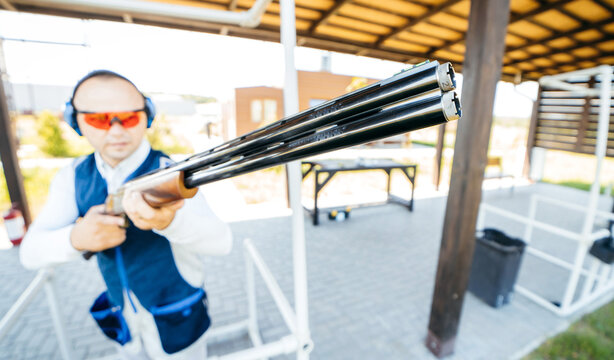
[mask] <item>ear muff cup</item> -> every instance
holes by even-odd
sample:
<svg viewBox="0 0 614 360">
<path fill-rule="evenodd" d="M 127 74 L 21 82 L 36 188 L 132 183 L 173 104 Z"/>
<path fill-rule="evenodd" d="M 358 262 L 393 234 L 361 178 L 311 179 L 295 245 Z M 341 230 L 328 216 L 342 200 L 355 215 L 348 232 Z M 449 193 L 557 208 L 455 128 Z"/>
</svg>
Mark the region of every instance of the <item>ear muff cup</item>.
<svg viewBox="0 0 614 360">
<path fill-rule="evenodd" d="M 144 97 L 145 101 L 145 111 L 147 115 L 147 128 L 150 128 L 154 119 L 156 115 L 156 111 L 155 106 L 151 99 L 148 97 Z"/>
<path fill-rule="evenodd" d="M 78 124 L 75 110 L 72 104 L 72 100 L 70 100 L 66 102 L 64 112 L 64 119 L 77 133 L 77 134 L 81 136 L 82 134 L 78 126 Z"/>
<path fill-rule="evenodd" d="M 79 128 L 77 120 L 77 115 L 71 100 L 66 102 L 64 112 L 64 120 L 76 131 L 78 135 L 83 136 Z M 146 114 L 147 118 L 147 128 L 150 128 L 155 118 L 156 112 L 155 106 L 152 100 L 148 97 L 144 97 L 145 103 L 144 110 Z"/>
</svg>

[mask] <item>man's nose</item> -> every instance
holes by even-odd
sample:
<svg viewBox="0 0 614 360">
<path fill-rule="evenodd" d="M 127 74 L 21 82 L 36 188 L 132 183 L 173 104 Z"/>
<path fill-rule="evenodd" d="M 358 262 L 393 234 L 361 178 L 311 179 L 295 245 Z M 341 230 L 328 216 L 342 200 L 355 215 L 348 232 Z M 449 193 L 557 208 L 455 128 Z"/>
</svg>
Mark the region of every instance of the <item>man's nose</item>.
<svg viewBox="0 0 614 360">
<path fill-rule="evenodd" d="M 118 132 L 122 132 L 125 130 L 121 121 L 116 117 L 114 117 L 110 122 L 110 127 L 109 131 Z"/>
</svg>

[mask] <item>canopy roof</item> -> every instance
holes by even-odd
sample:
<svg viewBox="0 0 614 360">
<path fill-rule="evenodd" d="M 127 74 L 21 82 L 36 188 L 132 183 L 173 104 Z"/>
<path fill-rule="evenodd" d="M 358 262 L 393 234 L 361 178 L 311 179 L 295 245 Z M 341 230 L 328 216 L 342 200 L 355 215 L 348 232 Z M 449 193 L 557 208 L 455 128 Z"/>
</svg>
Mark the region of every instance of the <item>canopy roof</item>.
<svg viewBox="0 0 614 360">
<path fill-rule="evenodd" d="M 403 62 L 416 63 L 428 59 L 452 62 L 459 71 L 463 63 L 470 5 L 470 0 L 296 0 L 297 31 L 298 45 Z M 512 0 L 502 75 L 504 80 L 535 79 L 542 76 L 591 67 L 601 64 L 614 64 L 614 0 Z M 96 9 L 86 6 L 69 6 L 41 0 L 3 0 L 0 5 L 22 11 L 76 17 L 123 21 L 185 29 L 279 42 L 280 6 L 278 0 L 274 1 L 268 6 L 259 26 L 255 28 L 246 28 L 167 17 Z M 220 10 L 242 11 L 250 8 L 256 0 L 141 0 Z"/>
</svg>

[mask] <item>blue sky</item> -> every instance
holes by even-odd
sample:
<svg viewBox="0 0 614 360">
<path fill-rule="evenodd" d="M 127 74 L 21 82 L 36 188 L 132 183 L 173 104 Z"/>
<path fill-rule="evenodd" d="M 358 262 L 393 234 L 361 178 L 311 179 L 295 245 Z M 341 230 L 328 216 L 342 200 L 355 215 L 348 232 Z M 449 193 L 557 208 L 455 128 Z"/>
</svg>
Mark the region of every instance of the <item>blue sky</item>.
<svg viewBox="0 0 614 360">
<path fill-rule="evenodd" d="M 122 23 L 56 17 L 0 11 L 0 36 L 9 39 L 21 39 L 67 43 L 77 45 L 57 45 L 7 40 L 4 45 L 8 74 L 12 82 L 65 85 L 72 86 L 81 77 L 92 69 L 105 68 L 116 71 L 130 78 L 144 91 L 203 95 L 224 99 L 232 96 L 233 88 L 264 85 L 281 87 L 283 83 L 283 50 L 280 44 L 232 37 Z M 379 78 L 386 78 L 405 68 L 405 64 L 351 55 L 332 53 L 332 73 Z M 494 113 L 498 116 L 529 117 L 531 110 L 531 101 L 516 92 L 511 84 L 499 83 Z M 299 70 L 319 71 L 323 51 L 307 48 L 296 48 L 296 65 Z M 535 82 L 518 86 L 522 93 L 535 97 L 537 87 Z"/>
</svg>

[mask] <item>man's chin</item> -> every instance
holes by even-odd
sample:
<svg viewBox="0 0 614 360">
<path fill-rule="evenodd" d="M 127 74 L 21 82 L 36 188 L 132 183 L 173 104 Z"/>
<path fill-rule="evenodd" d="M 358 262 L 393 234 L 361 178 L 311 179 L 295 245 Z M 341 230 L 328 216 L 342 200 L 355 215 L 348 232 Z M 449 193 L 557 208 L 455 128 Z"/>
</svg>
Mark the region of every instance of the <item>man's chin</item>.
<svg viewBox="0 0 614 360">
<path fill-rule="evenodd" d="M 131 152 L 127 149 L 108 149 L 106 153 L 107 157 L 112 159 L 116 162 L 118 163 L 130 156 Z"/>
</svg>

